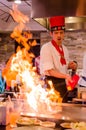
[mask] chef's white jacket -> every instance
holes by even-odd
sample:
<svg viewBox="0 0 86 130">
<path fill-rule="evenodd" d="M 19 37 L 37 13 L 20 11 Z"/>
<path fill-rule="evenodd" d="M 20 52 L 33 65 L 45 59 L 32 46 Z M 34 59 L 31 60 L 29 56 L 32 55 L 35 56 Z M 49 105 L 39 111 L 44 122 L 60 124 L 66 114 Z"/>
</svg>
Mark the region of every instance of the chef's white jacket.
<svg viewBox="0 0 86 130">
<path fill-rule="evenodd" d="M 47 42 L 49 43 L 44 44 L 41 49 L 40 54 L 40 73 L 44 75 L 45 75 L 45 71 L 47 70 L 54 69 L 58 70 L 60 72 L 65 73 L 63 74 L 67 73 L 67 65 L 69 61 L 69 53 L 66 47 L 62 44 L 63 49 L 64 53 L 64 56 L 66 60 L 67 64 L 66 65 L 62 65 L 60 61 L 60 56 L 59 52 L 57 52 L 56 48 L 53 46 L 51 42 Z M 47 75 L 49 75 L 48 73 Z"/>
</svg>

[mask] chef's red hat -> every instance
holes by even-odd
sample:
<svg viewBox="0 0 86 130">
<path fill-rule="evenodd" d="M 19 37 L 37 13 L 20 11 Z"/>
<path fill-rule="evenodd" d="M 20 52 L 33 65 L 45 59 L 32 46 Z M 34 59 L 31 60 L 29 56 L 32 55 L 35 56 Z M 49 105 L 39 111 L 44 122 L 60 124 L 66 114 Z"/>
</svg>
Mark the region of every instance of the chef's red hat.
<svg viewBox="0 0 86 130">
<path fill-rule="evenodd" d="M 49 20 L 50 24 L 50 27 L 51 31 L 60 30 L 65 30 L 65 17 L 63 16 L 53 16 L 55 17 L 51 17 Z"/>
</svg>

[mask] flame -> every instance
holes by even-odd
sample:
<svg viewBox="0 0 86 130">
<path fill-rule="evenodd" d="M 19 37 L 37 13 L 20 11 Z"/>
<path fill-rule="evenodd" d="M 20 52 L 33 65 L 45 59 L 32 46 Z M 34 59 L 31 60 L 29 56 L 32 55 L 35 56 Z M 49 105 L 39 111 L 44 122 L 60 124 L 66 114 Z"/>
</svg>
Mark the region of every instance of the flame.
<svg viewBox="0 0 86 130">
<path fill-rule="evenodd" d="M 36 72 L 36 68 L 34 67 L 33 66 L 32 61 L 35 56 L 34 55 L 30 50 L 31 47 L 36 45 L 36 41 L 34 40 L 32 43 L 29 39 L 33 38 L 32 37 L 32 33 L 31 35 L 30 31 L 25 31 L 23 32 L 24 27 L 26 22 L 29 21 L 29 18 L 23 14 L 18 10 L 16 5 L 13 6 L 13 11 L 11 11 L 11 14 L 16 22 L 18 23 L 17 28 L 16 26 L 10 36 L 14 39 L 21 45 L 24 47 L 22 49 L 19 45 L 18 47 L 15 54 L 12 55 L 8 61 L 5 68 L 3 70 L 2 74 L 6 79 L 7 85 L 10 86 L 14 85 L 15 87 L 19 82 L 21 85 L 19 87 L 21 95 L 22 98 L 26 98 L 29 105 L 35 112 L 44 113 L 57 111 L 57 107 L 55 110 L 55 103 L 53 106 L 53 103 L 60 102 L 58 103 L 62 102 L 62 98 L 60 96 L 59 92 L 56 92 L 53 85 L 51 81 L 48 81 L 49 88 L 44 89 L 45 82 L 44 80 L 40 80 L 40 74 L 39 76 Z M 28 42 L 29 40 L 29 44 Z"/>
</svg>

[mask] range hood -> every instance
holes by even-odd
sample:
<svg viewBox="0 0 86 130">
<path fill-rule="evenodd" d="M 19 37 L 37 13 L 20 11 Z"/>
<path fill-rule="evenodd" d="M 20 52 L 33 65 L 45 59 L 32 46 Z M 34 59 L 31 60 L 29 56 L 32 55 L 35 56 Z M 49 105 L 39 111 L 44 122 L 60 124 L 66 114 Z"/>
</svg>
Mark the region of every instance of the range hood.
<svg viewBox="0 0 86 130">
<path fill-rule="evenodd" d="M 63 15 L 65 16 L 66 30 L 86 30 L 86 0 L 32 0 L 32 10 L 31 17 L 42 25 L 48 29 L 49 29 L 48 17 L 59 15 Z"/>
</svg>

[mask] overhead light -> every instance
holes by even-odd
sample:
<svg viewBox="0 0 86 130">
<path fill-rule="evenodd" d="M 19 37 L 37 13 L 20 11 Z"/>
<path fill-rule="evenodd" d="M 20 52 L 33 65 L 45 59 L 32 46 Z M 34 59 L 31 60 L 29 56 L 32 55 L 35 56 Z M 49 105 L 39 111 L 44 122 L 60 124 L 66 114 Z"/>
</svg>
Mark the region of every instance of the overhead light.
<svg viewBox="0 0 86 130">
<path fill-rule="evenodd" d="M 15 0 L 14 3 L 19 4 L 21 4 L 21 0 Z"/>
</svg>

